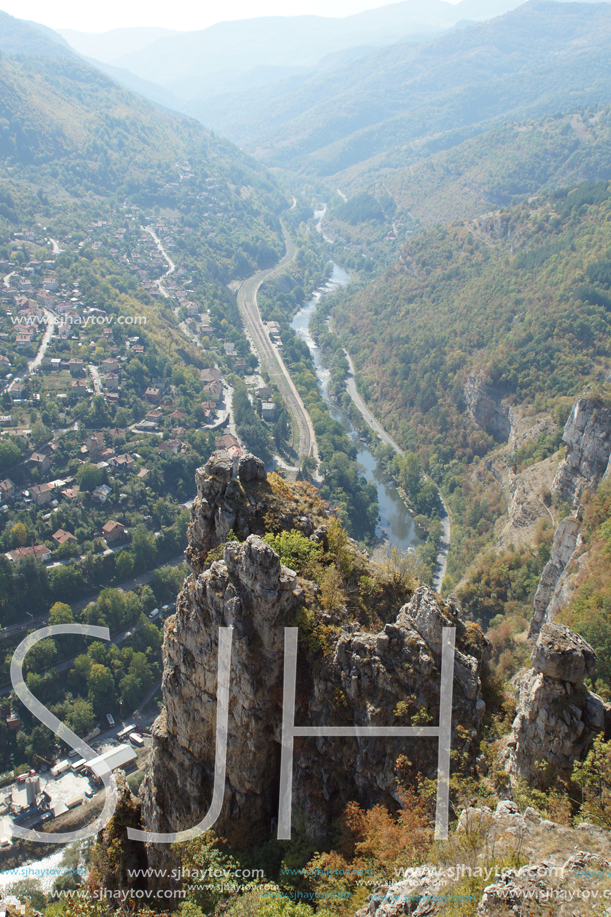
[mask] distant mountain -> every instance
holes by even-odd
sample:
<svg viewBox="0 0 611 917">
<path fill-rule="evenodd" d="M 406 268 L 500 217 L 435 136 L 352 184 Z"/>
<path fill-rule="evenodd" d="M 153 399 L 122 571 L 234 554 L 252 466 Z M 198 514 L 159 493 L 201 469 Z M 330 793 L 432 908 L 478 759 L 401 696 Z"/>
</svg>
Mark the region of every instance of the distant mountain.
<svg viewBox="0 0 611 917">
<path fill-rule="evenodd" d="M 153 41 L 151 29 L 120 30 L 95 37 L 64 30 L 63 34 L 79 52 L 130 71 L 141 78 L 158 84 L 175 95 L 188 99 L 199 99 L 234 87 L 234 79 L 259 67 L 279 68 L 275 78 L 286 77 L 286 69 L 295 70 L 316 65 L 321 58 L 347 48 L 364 45 L 375 46 L 391 44 L 400 39 L 433 34 L 465 19 L 490 18 L 518 5 L 519 0 L 466 0 L 453 4 L 440 0 L 405 0 L 341 19 L 315 16 L 262 17 L 254 19 L 218 23 L 201 31 L 165 35 Z M 132 46 L 116 57 L 111 57 L 114 48 L 120 47 L 122 41 Z"/>
<path fill-rule="evenodd" d="M 267 163 L 322 176 L 352 175 L 355 169 L 404 166 L 419 157 L 417 146 L 427 142 L 430 151 L 446 149 L 498 124 L 607 102 L 611 94 L 611 6 L 607 4 L 552 3 L 545 0 L 534 0 L 492 21 L 451 31 L 432 42 L 396 45 L 372 51 L 332 70 L 237 95 L 228 95 L 190 107 L 193 114 Z"/>
<path fill-rule="evenodd" d="M 0 51 L 10 54 L 42 55 L 53 58 L 70 58 L 75 56 L 67 41 L 58 33 L 43 25 L 15 18 L 0 10 Z"/>
<path fill-rule="evenodd" d="M 167 36 L 180 34 L 176 31 L 160 28 L 144 27 L 114 29 L 103 33 L 88 33 L 66 28 L 58 30 L 59 34 L 69 43 L 72 48 L 85 57 L 94 58 L 99 61 L 110 64 L 124 55 L 136 53 L 147 47 L 157 40 Z"/>
</svg>

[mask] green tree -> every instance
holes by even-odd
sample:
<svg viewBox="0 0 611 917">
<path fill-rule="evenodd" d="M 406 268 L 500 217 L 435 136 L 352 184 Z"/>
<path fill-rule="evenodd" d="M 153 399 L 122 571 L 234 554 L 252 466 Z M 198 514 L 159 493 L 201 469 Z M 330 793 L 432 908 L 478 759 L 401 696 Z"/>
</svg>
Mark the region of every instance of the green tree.
<svg viewBox="0 0 611 917">
<path fill-rule="evenodd" d="M 140 569 L 148 570 L 154 565 L 157 554 L 157 550 L 154 537 L 142 526 L 138 526 L 132 537 L 132 543 L 131 550 L 134 557 L 136 567 Z"/>
<path fill-rule="evenodd" d="M 51 626 L 66 624 L 74 623 L 74 617 L 70 606 L 64 603 L 57 602 L 50 608 L 50 617 L 49 622 Z"/>
<path fill-rule="evenodd" d="M 91 463 L 84 463 L 78 470 L 76 476 L 77 481 L 81 490 L 89 492 L 93 490 L 102 483 L 103 477 L 103 471 L 95 465 Z"/>
<path fill-rule="evenodd" d="M 133 573 L 135 564 L 133 555 L 128 551 L 123 550 L 117 557 L 115 567 L 118 579 L 121 580 L 129 579 Z"/>
<path fill-rule="evenodd" d="M 88 699 L 96 715 L 99 716 L 115 708 L 116 704 L 116 695 L 114 679 L 111 672 L 106 666 L 95 663 L 91 667 L 88 683 Z"/>
</svg>

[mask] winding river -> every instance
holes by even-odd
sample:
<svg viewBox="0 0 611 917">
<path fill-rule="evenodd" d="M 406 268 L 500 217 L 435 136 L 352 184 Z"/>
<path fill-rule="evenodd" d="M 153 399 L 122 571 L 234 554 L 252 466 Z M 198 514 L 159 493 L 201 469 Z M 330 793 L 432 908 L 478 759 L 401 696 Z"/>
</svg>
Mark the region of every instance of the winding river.
<svg viewBox="0 0 611 917">
<path fill-rule="evenodd" d="M 397 490 L 387 478 L 382 474 L 377 461 L 367 445 L 360 438 L 345 411 L 329 397 L 328 388 L 330 373 L 326 367 L 320 350 L 309 332 L 309 321 L 321 298 L 349 283 L 349 275 L 340 267 L 334 264 L 331 279 L 310 298 L 294 317 L 291 326 L 306 343 L 310 351 L 323 396 L 329 407 L 331 415 L 341 423 L 356 446 L 358 453 L 358 461 L 362 465 L 366 479 L 376 485 L 380 517 L 377 524 L 376 534 L 379 538 L 404 551 L 419 545 L 422 541 L 414 525 L 412 516 L 401 499 Z"/>
</svg>

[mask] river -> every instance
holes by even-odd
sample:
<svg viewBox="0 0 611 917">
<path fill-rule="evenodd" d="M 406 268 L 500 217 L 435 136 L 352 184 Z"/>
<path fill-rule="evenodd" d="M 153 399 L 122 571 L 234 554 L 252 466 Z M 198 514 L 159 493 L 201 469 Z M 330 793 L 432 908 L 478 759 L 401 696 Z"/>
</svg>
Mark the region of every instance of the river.
<svg viewBox="0 0 611 917">
<path fill-rule="evenodd" d="M 328 387 L 330 373 L 326 367 L 320 350 L 309 332 L 309 321 L 321 298 L 349 283 L 349 275 L 340 267 L 334 264 L 331 277 L 325 286 L 315 292 L 309 301 L 296 314 L 291 325 L 296 332 L 308 345 L 321 388 L 322 396 L 329 406 L 331 416 L 340 421 L 356 446 L 358 453 L 358 461 L 362 465 L 366 479 L 376 485 L 380 516 L 375 534 L 382 540 L 388 540 L 390 544 L 404 551 L 422 544 L 422 540 L 418 534 L 411 515 L 393 484 L 382 474 L 377 461 L 367 445 L 360 438 L 345 411 L 329 398 Z"/>
</svg>

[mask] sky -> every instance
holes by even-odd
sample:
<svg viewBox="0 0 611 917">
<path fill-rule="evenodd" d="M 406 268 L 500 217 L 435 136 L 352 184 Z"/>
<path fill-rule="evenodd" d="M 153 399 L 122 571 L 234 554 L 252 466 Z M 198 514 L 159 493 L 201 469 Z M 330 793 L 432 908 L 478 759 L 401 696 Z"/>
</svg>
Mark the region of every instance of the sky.
<svg viewBox="0 0 611 917">
<path fill-rule="evenodd" d="M 138 26 L 151 26 L 182 30 L 202 29 L 217 22 L 271 15 L 293 15 L 308 14 L 341 17 L 386 5 L 390 0 L 292 0 L 288 3 L 284 0 L 229 0 L 222 4 L 205 0 L 198 2 L 191 0 L 174 0 L 170 3 L 156 0 L 105 0 L 101 3 L 82 0 L 0 0 L 0 9 L 16 17 L 34 21 L 56 29 L 67 28 L 88 32 L 104 32 L 111 29 Z"/>
</svg>

